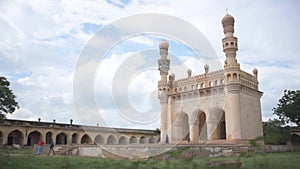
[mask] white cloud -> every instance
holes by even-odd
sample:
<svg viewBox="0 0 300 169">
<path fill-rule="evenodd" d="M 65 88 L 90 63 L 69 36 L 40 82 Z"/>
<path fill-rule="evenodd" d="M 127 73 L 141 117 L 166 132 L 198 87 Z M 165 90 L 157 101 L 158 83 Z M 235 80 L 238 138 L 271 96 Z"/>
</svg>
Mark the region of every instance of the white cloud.
<svg viewBox="0 0 300 169">
<path fill-rule="evenodd" d="M 178 0 L 172 1 L 144 1 L 134 0 L 127 3 L 115 0 L 110 3 L 106 1 L 63 1 L 0 1 L 0 69 L 1 75 L 9 76 L 14 91 L 22 108 L 9 117 L 25 119 L 35 119 L 39 117 L 50 122 L 54 117 L 57 121 L 68 122 L 71 117 L 78 122 L 73 105 L 72 90 L 74 69 L 81 50 L 92 36 L 91 32 L 86 32 L 82 26 L 86 23 L 102 26 L 127 16 L 142 13 L 159 13 L 172 15 L 190 22 L 202 32 L 211 43 L 223 63 L 224 55 L 222 51 L 221 39 L 223 38 L 222 26 L 220 21 L 225 14 L 225 9 L 229 7 L 229 13 L 236 17 L 235 34 L 239 39 L 239 49 L 237 57 L 243 69 L 250 73 L 255 66 L 259 69 L 260 88 L 264 93 L 262 100 L 262 107 L 264 120 L 272 116 L 271 110 L 282 95 L 284 89 L 299 89 L 300 68 L 298 41 L 300 37 L 299 29 L 300 24 L 299 11 L 299 1 L 274 2 L 270 0 L 264 1 L 253 1 L 249 0 L 243 1 L 234 0 L 226 2 L 212 1 L 182 1 Z M 111 94 L 111 83 L 117 69 L 126 59 L 136 51 L 129 49 L 116 47 L 109 59 L 103 61 L 98 71 L 95 83 L 100 87 L 95 89 L 95 93 L 101 93 L 105 99 Z M 154 88 L 150 86 L 156 83 L 152 81 L 156 76 L 149 78 L 147 73 L 131 81 L 130 92 L 132 92 L 130 98 L 133 104 L 149 105 L 149 98 Z M 171 53 L 180 57 L 187 67 L 177 68 L 173 67 L 171 71 L 176 73 L 176 79 L 186 76 L 186 68 L 191 68 L 194 75 L 203 72 L 203 61 L 199 61 L 194 58 L 184 58 L 182 53 Z M 111 125 L 130 126 L 135 126 L 121 119 L 118 114 L 109 115 L 113 108 L 111 100 L 104 100 L 100 112 L 104 112 L 107 119 Z M 140 36 L 127 40 L 136 44 L 135 49 L 140 45 L 156 49 L 157 42 L 155 38 Z M 96 112 L 87 109 L 88 116 L 83 121 L 87 123 Z M 134 88 L 138 88 L 143 82 L 150 81 L 141 87 L 140 93 L 134 93 Z M 135 94 L 146 95 L 146 97 L 134 97 Z M 135 109 L 142 110 L 139 106 Z M 27 75 L 19 77 L 20 74 Z M 154 123 L 148 126 L 155 126 Z"/>
</svg>

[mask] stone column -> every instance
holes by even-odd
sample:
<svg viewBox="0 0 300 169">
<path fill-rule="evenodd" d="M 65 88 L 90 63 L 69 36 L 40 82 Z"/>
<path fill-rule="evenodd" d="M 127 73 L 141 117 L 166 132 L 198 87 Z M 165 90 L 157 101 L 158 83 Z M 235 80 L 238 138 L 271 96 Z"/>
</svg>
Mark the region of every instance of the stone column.
<svg viewBox="0 0 300 169">
<path fill-rule="evenodd" d="M 239 90 L 240 86 L 238 85 L 227 85 L 226 88 L 227 88 L 227 92 L 226 99 L 225 107 L 226 117 L 225 115 L 226 121 L 226 138 L 230 140 L 242 139 L 241 130 L 241 114 L 240 95 Z"/>
<path fill-rule="evenodd" d="M 190 142 L 193 143 L 199 143 L 199 122 L 197 119 L 196 121 L 192 120 L 194 121 L 189 121 L 190 138 Z"/>
<path fill-rule="evenodd" d="M 213 135 L 218 126 L 218 122 L 217 119 L 213 118 L 209 118 L 207 121 L 207 139 L 210 140 L 216 139 L 214 135 Z"/>
<path fill-rule="evenodd" d="M 72 133 L 70 131 L 67 135 L 67 145 L 72 145 Z"/>
<path fill-rule="evenodd" d="M 175 123 L 174 130 L 175 131 L 174 134 L 174 141 L 177 142 L 181 141 L 182 140 L 184 136 L 183 126 L 182 122 L 183 123 L 182 119 L 177 118 Z"/>
<path fill-rule="evenodd" d="M 161 130 L 160 128 L 161 132 L 161 142 L 162 144 L 166 143 L 167 129 L 168 129 L 167 124 L 167 118 L 168 120 L 167 113 L 167 99 L 161 99 Z"/>
</svg>

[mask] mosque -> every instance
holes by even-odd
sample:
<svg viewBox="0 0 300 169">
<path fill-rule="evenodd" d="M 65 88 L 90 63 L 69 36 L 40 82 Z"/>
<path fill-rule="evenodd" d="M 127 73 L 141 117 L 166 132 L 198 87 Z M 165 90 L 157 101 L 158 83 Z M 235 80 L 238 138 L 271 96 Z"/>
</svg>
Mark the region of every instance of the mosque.
<svg viewBox="0 0 300 169">
<path fill-rule="evenodd" d="M 169 45 L 166 40 L 162 40 L 159 45 L 160 55 L 158 62 L 158 68 L 161 78 L 158 82 L 158 96 L 161 106 L 161 142 L 179 143 L 186 140 L 192 143 L 199 143 L 209 140 L 245 141 L 256 138 L 263 135 L 262 123 L 261 106 L 260 99 L 263 93 L 259 91 L 258 82 L 258 71 L 255 67 L 251 75 L 241 69 L 236 56 L 238 48 L 238 38 L 234 36 L 234 27 L 235 19 L 229 13 L 223 17 L 222 22 L 225 37 L 222 39 L 223 51 L 226 57 L 223 70 L 209 72 L 209 65 L 204 65 L 205 73 L 194 76 L 191 75 L 192 70 L 188 70 L 186 78 L 176 80 L 174 74 L 168 75 L 170 67 L 170 60 L 167 58 Z"/>
</svg>

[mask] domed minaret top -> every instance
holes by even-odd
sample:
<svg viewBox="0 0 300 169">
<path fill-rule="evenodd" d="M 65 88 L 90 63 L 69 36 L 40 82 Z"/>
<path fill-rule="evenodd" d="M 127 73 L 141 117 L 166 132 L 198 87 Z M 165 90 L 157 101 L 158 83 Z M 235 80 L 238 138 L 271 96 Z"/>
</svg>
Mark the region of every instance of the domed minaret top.
<svg viewBox="0 0 300 169">
<path fill-rule="evenodd" d="M 230 35 L 232 36 L 234 32 L 234 24 L 235 20 L 234 17 L 228 14 L 227 14 L 223 17 L 222 22 L 223 28 L 225 36 L 230 36 Z"/>
<path fill-rule="evenodd" d="M 161 59 L 166 60 L 167 58 L 168 53 L 169 43 L 164 39 L 160 41 L 162 42 L 159 43 L 159 47 Z"/>
<path fill-rule="evenodd" d="M 162 42 L 159 43 L 159 49 L 164 49 L 168 50 L 169 46 L 169 43 L 164 39 L 160 41 Z"/>
</svg>

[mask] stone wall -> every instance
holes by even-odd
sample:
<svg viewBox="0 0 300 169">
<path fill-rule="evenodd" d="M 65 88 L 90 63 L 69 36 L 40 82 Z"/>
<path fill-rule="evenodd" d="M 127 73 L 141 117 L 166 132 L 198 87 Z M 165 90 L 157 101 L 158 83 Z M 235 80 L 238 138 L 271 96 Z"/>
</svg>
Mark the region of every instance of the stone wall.
<svg viewBox="0 0 300 169">
<path fill-rule="evenodd" d="M 108 146 L 80 146 L 70 151 L 72 155 L 86 156 L 95 157 L 105 158 L 126 159 L 146 159 L 150 158 L 157 159 L 176 158 L 205 157 L 233 156 L 240 155 L 241 152 L 264 152 L 268 153 L 275 152 L 300 151 L 300 146 L 276 145 L 265 145 L 260 148 L 250 147 L 252 146 L 234 145 L 175 145 L 160 145 L 156 144 L 156 145 L 141 146 L 137 145 L 126 145 L 122 146 L 118 145 Z"/>
</svg>

